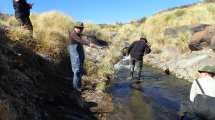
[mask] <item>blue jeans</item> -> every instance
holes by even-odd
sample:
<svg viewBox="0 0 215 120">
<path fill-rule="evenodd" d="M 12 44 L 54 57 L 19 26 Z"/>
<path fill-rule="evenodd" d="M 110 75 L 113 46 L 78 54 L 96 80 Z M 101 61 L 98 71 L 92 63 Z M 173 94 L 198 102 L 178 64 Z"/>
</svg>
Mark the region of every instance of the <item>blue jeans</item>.
<svg viewBox="0 0 215 120">
<path fill-rule="evenodd" d="M 84 61 L 85 57 L 84 50 L 83 46 L 80 44 L 70 44 L 68 47 L 68 49 L 70 56 L 71 65 L 73 73 L 73 88 L 77 89 L 76 90 L 80 91 L 81 87 L 81 80 L 83 73 L 83 69 Z"/>
</svg>

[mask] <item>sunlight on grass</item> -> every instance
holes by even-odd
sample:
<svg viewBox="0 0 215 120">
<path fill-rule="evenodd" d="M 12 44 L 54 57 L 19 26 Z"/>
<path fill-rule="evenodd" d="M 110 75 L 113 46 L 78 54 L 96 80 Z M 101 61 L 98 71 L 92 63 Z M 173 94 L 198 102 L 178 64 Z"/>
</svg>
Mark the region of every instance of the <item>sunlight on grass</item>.
<svg viewBox="0 0 215 120">
<path fill-rule="evenodd" d="M 93 68 L 94 64 L 90 61 L 86 62 L 86 68 L 88 68 L 88 74 L 95 74 L 98 76 L 105 76 L 110 75 L 114 73 L 113 66 L 119 59 L 120 54 L 120 50 L 125 47 L 125 43 L 131 43 L 136 40 L 137 40 L 144 34 L 147 38 L 151 45 L 154 50 L 163 49 L 176 48 L 179 53 L 185 53 L 189 51 L 187 45 L 191 37 L 191 33 L 180 33 L 177 38 L 171 38 L 164 35 L 164 31 L 168 28 L 172 28 L 185 25 L 208 24 L 213 24 L 215 21 L 215 3 L 200 3 L 190 7 L 163 12 L 159 14 L 154 15 L 144 19 L 144 21 L 133 21 L 129 23 L 125 24 L 98 25 L 91 23 L 86 23 L 85 27 L 86 26 L 84 34 L 97 36 L 99 38 L 110 42 L 111 44 L 108 49 L 104 58 L 102 58 L 98 64 L 98 68 Z M 36 48 L 34 48 L 38 53 L 45 54 L 50 57 L 54 59 L 60 58 L 61 54 L 66 54 L 66 47 L 69 41 L 68 32 L 71 31 L 74 25 L 74 20 L 66 15 L 55 11 L 39 14 L 35 14 L 31 15 L 32 22 L 34 27 L 34 43 L 36 43 Z M 8 33 L 12 41 L 29 42 L 26 31 L 19 27 L 18 28 L 14 17 L 11 17 L 9 20 L 5 21 L 0 20 L 0 24 L 15 26 L 15 29 L 10 30 Z M 169 58 L 168 52 L 160 52 L 161 56 L 165 59 L 165 57 Z"/>
</svg>

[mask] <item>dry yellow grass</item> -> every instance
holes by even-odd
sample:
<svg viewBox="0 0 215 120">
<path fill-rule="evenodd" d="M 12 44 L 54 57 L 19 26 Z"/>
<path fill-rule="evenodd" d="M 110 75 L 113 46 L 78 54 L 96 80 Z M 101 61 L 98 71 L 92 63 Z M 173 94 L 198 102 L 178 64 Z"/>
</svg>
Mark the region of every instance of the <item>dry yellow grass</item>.
<svg viewBox="0 0 215 120">
<path fill-rule="evenodd" d="M 25 43 L 29 41 L 30 39 L 30 35 L 29 37 L 30 33 L 30 32 L 23 27 L 16 27 L 12 29 L 9 29 L 9 31 L 7 33 L 8 36 L 12 41 L 17 42 Z"/>
<path fill-rule="evenodd" d="M 52 12 L 48 12 L 40 14 L 35 14 L 31 15 L 31 20 L 33 24 L 34 30 L 33 35 L 34 39 L 32 39 L 29 35 L 29 31 L 23 28 L 24 27 L 19 27 L 18 23 L 14 17 L 10 17 L 7 21 L 1 22 L 4 24 L 8 26 L 9 26 L 13 27 L 9 30 L 8 35 L 12 41 L 18 42 L 23 44 L 27 47 L 31 46 L 30 47 L 36 52 L 40 54 L 43 54 L 53 59 L 58 59 L 61 55 L 66 53 L 66 46 L 69 40 L 68 37 L 68 33 L 73 27 L 74 22 L 73 22 L 72 18 L 71 18 L 64 14 L 54 11 L 50 11 Z M 34 47 L 32 48 L 32 43 Z"/>
<path fill-rule="evenodd" d="M 214 24 L 215 20 L 215 3 L 198 3 L 200 4 L 186 8 L 178 9 L 161 13 L 162 14 L 157 14 L 148 18 L 142 25 L 143 32 L 146 34 L 151 44 L 154 49 L 164 49 L 170 47 L 175 48 L 178 50 L 179 54 L 181 54 L 189 52 L 188 45 L 188 43 L 191 37 L 190 33 L 182 33 L 176 38 L 169 38 L 168 36 L 164 36 L 164 32 L 166 28 L 171 28 L 185 25 L 204 24 Z M 170 57 L 172 56 L 172 54 L 162 53 L 161 52 L 161 56 Z"/>
<path fill-rule="evenodd" d="M 111 64 L 113 60 L 117 59 L 117 57 L 120 53 L 120 49 L 122 49 L 123 45 L 123 43 L 127 42 L 129 43 L 140 38 L 141 34 L 145 34 L 148 40 L 151 44 L 152 45 L 152 49 L 170 49 L 176 52 L 179 52 L 175 55 L 183 54 L 189 52 L 188 45 L 188 43 L 191 37 L 191 33 L 183 33 L 179 34 L 179 37 L 175 38 L 171 38 L 167 36 L 163 35 L 166 28 L 178 27 L 179 26 L 185 25 L 204 24 L 214 24 L 215 22 L 215 3 L 199 3 L 199 4 L 187 8 L 177 9 L 170 11 L 165 12 L 148 17 L 145 22 L 138 24 L 138 26 L 134 23 L 124 24 L 121 26 L 116 26 L 115 33 L 116 31 L 117 35 L 109 39 L 112 41 L 112 45 L 110 48 L 108 53 L 107 54 L 108 57 L 104 58 L 102 65 L 103 65 L 103 72 L 99 71 L 102 73 L 112 73 L 112 68 Z M 160 53 L 161 59 L 165 60 L 174 58 L 175 57 L 172 53 L 165 50 L 165 51 Z"/>
<path fill-rule="evenodd" d="M 74 21 L 69 17 L 65 14 L 54 11 L 50 11 L 52 12 L 47 12 L 40 14 L 35 14 L 31 15 L 31 19 L 33 24 L 34 29 L 33 34 L 33 40 L 31 37 L 28 30 L 27 30 L 23 27 L 19 27 L 18 23 L 14 17 L 10 17 L 8 21 L 2 21 L 1 23 L 5 25 L 9 26 L 13 29 L 9 29 L 7 35 L 10 39 L 11 41 L 23 44 L 25 47 L 29 47 L 33 49 L 36 52 L 50 58 L 55 61 L 58 62 L 59 59 L 61 59 L 61 56 L 67 54 L 67 44 L 69 43 L 69 39 L 68 36 L 74 25 Z M 87 23 L 86 25 L 86 29 L 84 34 L 87 34 L 99 36 L 105 39 L 106 41 L 108 38 L 104 33 L 103 35 L 102 31 L 99 25 L 96 25 L 91 23 Z M 89 60 L 86 60 L 86 62 L 85 66 L 87 70 L 88 75 L 95 76 L 97 76 L 97 70 L 100 68 L 95 67 L 94 63 Z M 34 47 L 30 47 L 33 45 L 34 43 Z M 106 32 L 105 29 L 103 32 Z"/>
<path fill-rule="evenodd" d="M 53 12 L 48 12 L 37 15 L 32 15 L 32 21 L 34 28 L 34 37 L 36 41 L 37 45 L 36 51 L 52 58 L 56 58 L 60 57 L 60 54 L 65 53 L 66 49 L 66 45 L 68 44 L 68 32 L 72 29 L 74 22 L 73 24 L 72 18 L 68 17 L 68 16 L 58 12 L 52 11 Z"/>
<path fill-rule="evenodd" d="M 97 75 L 101 76 L 105 76 L 113 73 L 113 64 L 118 58 L 120 54 L 120 50 L 124 47 L 125 42 L 131 43 L 135 40 L 139 39 L 142 34 L 145 34 L 148 40 L 151 44 L 153 49 L 169 49 L 175 48 L 180 54 L 188 52 L 187 44 L 190 38 L 190 33 L 184 33 L 180 34 L 178 38 L 169 38 L 163 34 L 166 28 L 180 26 L 184 25 L 203 24 L 213 24 L 215 21 L 215 3 L 201 3 L 194 6 L 186 8 L 181 9 L 177 9 L 170 11 L 165 12 L 148 17 L 144 22 L 137 24 L 133 22 L 127 24 L 103 25 L 98 25 L 91 23 L 87 23 L 86 28 L 85 34 L 95 35 L 100 38 L 111 42 L 111 45 L 107 51 L 106 57 L 102 59 L 98 69 L 93 69 L 88 71 L 96 71 Z M 58 58 L 61 53 L 66 53 L 66 44 L 68 41 L 68 31 L 72 28 L 74 23 L 72 19 L 66 15 L 58 12 L 53 11 L 35 15 L 31 15 L 32 22 L 34 27 L 34 41 L 37 45 L 35 49 L 40 53 L 45 54 L 53 58 Z M 25 39 L 24 32 L 19 28 L 14 29 L 16 30 L 11 31 L 10 36 L 16 41 L 21 38 Z M 13 17 L 11 19 L 5 22 L 0 21 L 0 23 L 17 26 L 15 22 Z M 166 58 L 170 59 L 171 55 L 166 52 L 161 52 L 161 57 L 162 55 L 164 60 Z M 88 67 L 92 66 L 92 62 L 88 62 L 86 66 Z"/>
<path fill-rule="evenodd" d="M 212 24 L 215 22 L 214 15 L 215 4 L 213 3 L 209 3 L 205 4 L 201 3 L 201 4 L 196 5 L 188 8 L 178 9 L 171 11 L 166 12 L 149 17 L 146 21 L 144 25 L 144 31 L 147 35 L 152 41 L 151 41 L 155 47 L 160 46 L 158 45 L 157 44 L 157 39 L 165 37 L 165 36 L 162 35 L 165 29 L 171 27 L 175 27 L 184 25 L 203 24 Z M 165 44 L 167 45 L 169 41 L 167 39 Z M 178 47 L 182 47 L 183 49 L 183 45 Z"/>
</svg>

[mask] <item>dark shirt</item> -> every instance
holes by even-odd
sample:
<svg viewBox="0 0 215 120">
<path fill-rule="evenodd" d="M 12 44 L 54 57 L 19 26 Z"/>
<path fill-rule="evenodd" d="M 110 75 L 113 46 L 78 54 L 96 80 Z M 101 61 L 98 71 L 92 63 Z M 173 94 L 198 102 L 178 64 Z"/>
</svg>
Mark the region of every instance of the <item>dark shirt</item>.
<svg viewBox="0 0 215 120">
<path fill-rule="evenodd" d="M 13 1 L 13 5 L 15 12 L 15 16 L 18 17 L 29 17 L 30 15 L 30 9 L 31 9 L 29 5 L 26 1 L 27 0 L 21 0 L 17 2 L 14 0 Z"/>
<path fill-rule="evenodd" d="M 130 54 L 131 58 L 133 58 L 137 60 L 142 60 L 145 52 L 147 54 L 151 52 L 151 50 L 148 44 L 143 40 L 139 40 L 134 42 L 129 46 L 128 50 L 128 54 Z"/>
<path fill-rule="evenodd" d="M 70 38 L 71 44 L 76 44 L 89 45 L 90 43 L 88 40 L 83 38 L 81 34 L 77 34 L 77 33 L 73 31 L 73 32 L 70 33 Z"/>
</svg>

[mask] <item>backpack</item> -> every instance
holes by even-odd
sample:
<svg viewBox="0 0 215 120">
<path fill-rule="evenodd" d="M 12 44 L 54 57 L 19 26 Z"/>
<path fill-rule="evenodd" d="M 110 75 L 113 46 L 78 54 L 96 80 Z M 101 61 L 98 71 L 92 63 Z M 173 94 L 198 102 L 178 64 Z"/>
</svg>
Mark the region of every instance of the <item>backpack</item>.
<svg viewBox="0 0 215 120">
<path fill-rule="evenodd" d="M 149 45 L 146 45 L 146 46 L 144 54 L 149 54 L 151 51 L 151 49 Z"/>
<path fill-rule="evenodd" d="M 200 84 L 197 79 L 196 81 L 199 87 L 203 94 L 199 94 L 194 98 L 193 109 L 194 111 L 197 115 L 198 116 L 203 119 L 210 120 L 215 120 L 215 97 L 213 97 L 205 95 L 205 93 Z"/>
</svg>

